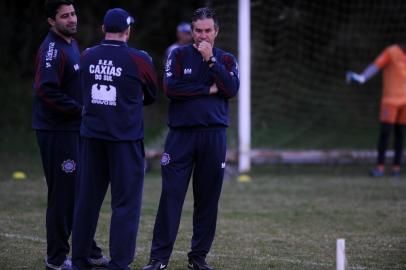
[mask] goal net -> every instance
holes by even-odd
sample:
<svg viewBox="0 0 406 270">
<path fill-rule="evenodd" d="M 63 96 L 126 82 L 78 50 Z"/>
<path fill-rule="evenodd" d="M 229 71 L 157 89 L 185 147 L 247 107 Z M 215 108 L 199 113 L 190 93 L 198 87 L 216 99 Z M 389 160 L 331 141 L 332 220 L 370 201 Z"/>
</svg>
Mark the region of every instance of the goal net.
<svg viewBox="0 0 406 270">
<path fill-rule="evenodd" d="M 251 0 L 251 81 L 252 143 L 253 147 L 266 147 L 280 149 L 368 149 L 375 148 L 379 125 L 378 115 L 381 92 L 381 75 L 379 74 L 362 86 L 347 85 L 345 81 L 345 71 L 350 70 L 360 72 L 373 61 L 378 54 L 387 46 L 394 43 L 406 42 L 406 3 L 402 0 L 377 0 L 373 1 L 357 0 L 323 1 L 275 0 L 269 1 Z M 238 1 L 211 1 L 220 19 L 220 33 L 216 41 L 219 47 L 234 52 L 237 56 L 238 32 Z M 232 146 L 236 147 L 237 101 L 232 102 L 233 127 Z"/>
</svg>

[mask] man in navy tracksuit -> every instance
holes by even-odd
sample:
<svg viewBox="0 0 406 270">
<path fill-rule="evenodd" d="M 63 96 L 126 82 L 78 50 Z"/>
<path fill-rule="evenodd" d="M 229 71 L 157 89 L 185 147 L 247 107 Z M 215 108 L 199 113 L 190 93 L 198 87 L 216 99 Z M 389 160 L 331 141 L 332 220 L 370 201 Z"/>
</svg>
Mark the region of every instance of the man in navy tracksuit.
<svg viewBox="0 0 406 270">
<path fill-rule="evenodd" d="M 79 131 L 82 107 L 80 100 L 79 65 L 80 55 L 77 43 L 71 36 L 76 33 L 77 19 L 72 0 L 48 0 L 45 5 L 50 31 L 38 50 L 35 68 L 34 98 L 33 103 L 32 125 L 36 132 L 37 139 L 40 150 L 48 191 L 46 219 L 47 256 L 45 261 L 46 269 L 71 269 L 71 263 L 67 256 L 70 248 L 69 239 L 72 228 L 76 187 L 78 176 L 78 160 L 80 141 Z M 93 241 L 92 252 L 89 259 L 93 265 L 106 265 L 109 261 L 102 256 L 101 251 Z"/>
<path fill-rule="evenodd" d="M 156 73 L 149 55 L 142 51 L 128 47 L 127 43 L 134 20 L 125 10 L 118 8 L 108 10 L 104 18 L 103 30 L 106 38 L 98 45 L 84 51 L 81 60 L 81 80 L 83 92 L 84 110 L 81 131 L 83 137 L 82 156 L 83 162 L 81 170 L 80 192 L 74 220 L 72 243 L 72 256 L 73 268 L 77 270 L 90 269 L 86 259 L 89 254 L 93 237 L 95 233 L 100 209 L 108 187 L 111 182 L 111 204 L 112 212 L 110 228 L 110 254 L 111 258 L 108 269 L 113 270 L 127 270 L 134 259 L 136 239 L 140 214 L 144 174 L 143 115 L 143 106 L 154 102 L 157 89 Z"/>
<path fill-rule="evenodd" d="M 238 68 L 234 56 L 219 49 L 212 47 L 218 32 L 218 23 L 213 11 L 207 7 L 196 10 L 192 18 L 192 28 L 194 44 L 177 48 L 170 53 L 167 62 L 164 81 L 165 93 L 170 98 L 169 117 L 168 123 L 170 130 L 166 139 L 165 150 L 161 160 L 162 176 L 162 192 L 155 224 L 151 249 L 150 262 L 142 270 L 159 270 L 166 269 L 178 231 L 182 208 L 190 178 L 193 171 L 193 190 L 194 202 L 193 225 L 193 235 L 191 243 L 191 250 L 188 254 L 188 269 L 201 269 L 208 270 L 213 269 L 204 261 L 211 247 L 215 234 L 218 204 L 221 191 L 225 166 L 226 142 L 226 128 L 229 124 L 228 115 L 228 99 L 234 97 L 237 93 L 239 86 Z"/>
</svg>

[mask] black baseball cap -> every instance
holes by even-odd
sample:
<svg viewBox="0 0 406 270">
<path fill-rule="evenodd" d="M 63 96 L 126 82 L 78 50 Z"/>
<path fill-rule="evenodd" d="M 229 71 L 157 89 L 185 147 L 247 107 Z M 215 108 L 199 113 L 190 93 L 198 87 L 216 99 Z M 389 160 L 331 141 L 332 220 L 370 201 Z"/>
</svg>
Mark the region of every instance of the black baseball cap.
<svg viewBox="0 0 406 270">
<path fill-rule="evenodd" d="M 183 22 L 179 24 L 178 23 L 177 30 L 179 32 L 191 33 L 191 27 L 190 23 Z"/>
<path fill-rule="evenodd" d="M 113 33 L 117 33 L 122 32 L 128 28 L 129 26 L 135 22 L 134 17 L 130 16 L 128 12 L 121 8 L 116 8 L 112 9 L 109 9 L 106 13 L 104 17 L 104 21 L 103 25 L 104 25 L 105 32 Z"/>
</svg>

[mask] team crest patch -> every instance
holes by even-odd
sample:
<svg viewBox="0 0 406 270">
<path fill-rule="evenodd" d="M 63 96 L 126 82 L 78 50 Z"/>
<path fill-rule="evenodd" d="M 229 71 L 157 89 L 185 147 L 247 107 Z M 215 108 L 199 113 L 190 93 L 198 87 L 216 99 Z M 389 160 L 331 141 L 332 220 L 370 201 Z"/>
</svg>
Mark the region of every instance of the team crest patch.
<svg viewBox="0 0 406 270">
<path fill-rule="evenodd" d="M 69 159 L 64 161 L 63 161 L 61 165 L 62 166 L 62 170 L 67 173 L 72 173 L 76 168 L 76 164 L 74 160 Z"/>
<path fill-rule="evenodd" d="M 169 164 L 170 160 L 170 155 L 167 153 L 163 153 L 161 160 L 161 165 L 165 166 L 165 165 Z"/>
</svg>

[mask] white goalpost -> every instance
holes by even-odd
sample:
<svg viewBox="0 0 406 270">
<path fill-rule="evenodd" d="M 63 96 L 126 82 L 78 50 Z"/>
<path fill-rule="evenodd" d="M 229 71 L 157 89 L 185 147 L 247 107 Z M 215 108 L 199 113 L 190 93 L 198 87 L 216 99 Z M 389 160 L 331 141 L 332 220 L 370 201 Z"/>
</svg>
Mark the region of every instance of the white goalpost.
<svg viewBox="0 0 406 270">
<path fill-rule="evenodd" d="M 345 264 L 346 260 L 345 251 L 345 239 L 337 239 L 336 248 L 336 270 L 345 270 Z"/>
<path fill-rule="evenodd" d="M 251 163 L 250 155 L 251 149 L 251 110 L 250 105 L 251 101 L 250 96 L 251 96 L 250 89 L 251 84 L 250 80 L 251 66 L 250 60 L 251 55 L 250 18 L 250 0 L 239 0 L 238 12 L 239 16 L 238 31 L 238 53 L 240 80 L 240 84 L 238 104 L 238 118 L 239 126 L 238 124 L 239 144 L 239 163 L 238 167 L 240 173 L 245 173 L 250 171 Z"/>
</svg>

